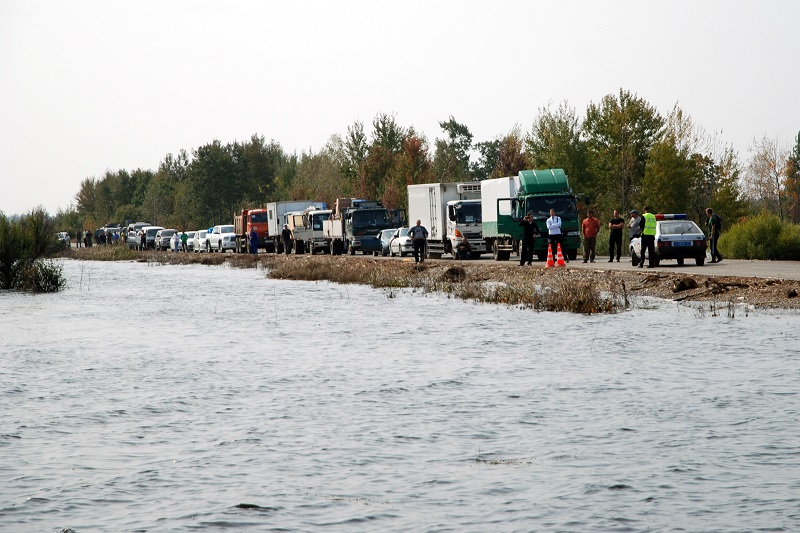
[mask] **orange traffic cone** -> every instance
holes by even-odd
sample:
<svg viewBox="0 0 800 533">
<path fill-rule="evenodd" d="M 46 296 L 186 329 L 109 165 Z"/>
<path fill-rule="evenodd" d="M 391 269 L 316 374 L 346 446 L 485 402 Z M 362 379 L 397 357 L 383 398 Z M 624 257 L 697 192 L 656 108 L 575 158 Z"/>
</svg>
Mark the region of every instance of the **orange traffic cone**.
<svg viewBox="0 0 800 533">
<path fill-rule="evenodd" d="M 559 267 L 564 267 L 567 265 L 566 264 L 563 257 L 561 248 L 560 243 L 558 243 L 557 254 L 556 266 Z"/>
<path fill-rule="evenodd" d="M 545 268 L 549 268 L 554 267 L 554 263 L 552 247 L 548 244 L 548 250 Z"/>
</svg>

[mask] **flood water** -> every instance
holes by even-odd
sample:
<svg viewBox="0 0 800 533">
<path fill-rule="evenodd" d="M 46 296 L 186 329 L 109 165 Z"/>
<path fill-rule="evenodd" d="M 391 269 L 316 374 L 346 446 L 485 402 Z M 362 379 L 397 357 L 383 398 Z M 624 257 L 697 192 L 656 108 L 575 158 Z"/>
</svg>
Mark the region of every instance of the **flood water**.
<svg viewBox="0 0 800 533">
<path fill-rule="evenodd" d="M 589 316 L 535 311 L 454 301 L 444 296 L 318 283 L 267 280 L 263 271 L 204 266 L 154 266 L 138 263 L 66 262 L 69 289 L 54 295 L 0 294 L 0 529 L 4 532 L 308 531 L 455 532 L 572 531 L 800 531 L 800 400 L 798 396 L 800 321 L 796 313 L 738 310 L 733 318 L 653 299 L 619 315 Z"/>
</svg>

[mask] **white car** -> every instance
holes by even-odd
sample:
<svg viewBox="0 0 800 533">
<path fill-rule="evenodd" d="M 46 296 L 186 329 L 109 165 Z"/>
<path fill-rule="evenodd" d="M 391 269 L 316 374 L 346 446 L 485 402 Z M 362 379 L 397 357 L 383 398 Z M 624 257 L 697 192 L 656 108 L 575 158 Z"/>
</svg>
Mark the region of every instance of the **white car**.
<svg viewBox="0 0 800 533">
<path fill-rule="evenodd" d="M 407 254 L 412 254 L 414 249 L 412 240 L 409 236 L 410 228 L 407 227 L 397 229 L 389 245 L 389 251 L 392 258 L 396 255 L 403 257 Z"/>
<path fill-rule="evenodd" d="M 204 229 L 202 230 L 197 230 L 195 233 L 194 242 L 193 249 L 192 247 L 193 252 L 202 252 L 206 251 L 207 240 L 206 236 L 208 231 Z"/>
<path fill-rule="evenodd" d="M 70 236 L 68 232 L 58 232 L 57 237 L 58 241 L 62 243 L 66 248 L 70 248 Z"/>
<path fill-rule="evenodd" d="M 208 233 L 206 237 L 206 250 L 210 252 L 215 251 L 224 252 L 229 249 L 235 251 L 236 249 L 236 236 L 233 225 L 218 225 L 213 227 L 211 233 Z"/>
<path fill-rule="evenodd" d="M 659 266 L 660 262 L 666 259 L 676 259 L 678 266 L 683 266 L 685 259 L 694 259 L 697 266 L 703 266 L 705 261 L 707 244 L 705 235 L 695 222 L 688 220 L 686 214 L 656 214 L 656 220 L 655 251 L 654 266 Z M 637 237 L 630 241 L 630 251 L 633 266 L 638 265 L 641 254 L 641 238 Z"/>
</svg>

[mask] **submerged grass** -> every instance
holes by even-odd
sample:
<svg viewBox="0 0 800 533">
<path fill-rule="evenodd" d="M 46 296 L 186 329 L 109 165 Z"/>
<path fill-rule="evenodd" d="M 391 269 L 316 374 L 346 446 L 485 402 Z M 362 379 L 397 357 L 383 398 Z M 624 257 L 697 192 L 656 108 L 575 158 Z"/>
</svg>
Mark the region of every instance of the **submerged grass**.
<svg viewBox="0 0 800 533">
<path fill-rule="evenodd" d="M 629 307 L 625 283 L 610 279 L 601 284 L 593 279 L 582 279 L 563 271 L 555 272 L 530 269 L 522 272 L 504 269 L 499 276 L 492 276 L 492 280 L 482 279 L 478 272 L 462 266 L 448 266 L 442 263 L 422 264 L 361 258 L 325 257 L 294 257 L 266 256 L 262 260 L 271 278 L 316 281 L 324 280 L 344 284 L 363 284 L 378 288 L 415 288 L 427 293 L 442 293 L 458 299 L 497 304 L 513 305 L 538 310 L 583 313 L 615 313 Z"/>
</svg>

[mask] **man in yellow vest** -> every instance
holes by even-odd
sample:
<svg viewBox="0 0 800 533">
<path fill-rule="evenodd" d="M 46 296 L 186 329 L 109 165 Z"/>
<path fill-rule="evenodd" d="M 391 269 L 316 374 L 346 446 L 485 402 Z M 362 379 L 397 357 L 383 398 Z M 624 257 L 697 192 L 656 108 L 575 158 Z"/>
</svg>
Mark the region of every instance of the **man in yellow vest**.
<svg viewBox="0 0 800 533">
<path fill-rule="evenodd" d="M 650 207 L 646 205 L 643 209 L 642 222 L 641 242 L 640 251 L 639 268 L 643 268 L 645 250 L 647 250 L 648 264 L 648 268 L 654 268 L 655 264 L 655 245 L 656 223 L 656 218 L 650 211 Z"/>
</svg>

